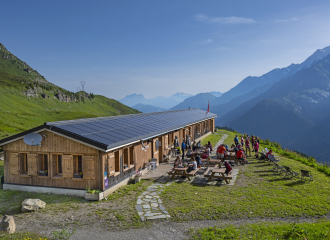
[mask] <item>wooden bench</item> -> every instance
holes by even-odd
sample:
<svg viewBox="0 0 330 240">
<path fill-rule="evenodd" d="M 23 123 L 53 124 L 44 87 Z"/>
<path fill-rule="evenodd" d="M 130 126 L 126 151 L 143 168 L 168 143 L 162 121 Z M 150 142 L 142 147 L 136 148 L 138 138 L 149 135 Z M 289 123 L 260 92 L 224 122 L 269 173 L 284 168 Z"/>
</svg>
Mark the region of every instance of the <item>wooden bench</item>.
<svg viewBox="0 0 330 240">
<path fill-rule="evenodd" d="M 195 176 L 195 175 L 199 169 L 194 170 L 188 173 L 188 171 L 187 173 L 188 167 L 184 167 L 186 168 L 175 168 L 171 171 L 167 172 L 171 177 L 171 179 L 174 179 L 175 176 L 183 176 L 187 177 L 189 181 L 191 181 L 190 177 Z"/>
<path fill-rule="evenodd" d="M 195 174 L 199 171 L 198 167 L 196 170 L 193 170 L 188 173 L 186 174 L 190 176 L 195 176 Z"/>
<path fill-rule="evenodd" d="M 232 171 L 227 175 L 225 175 L 225 168 L 220 168 L 222 169 L 216 168 L 212 168 L 214 169 L 209 168 L 205 171 L 204 176 L 208 182 L 212 180 L 212 178 L 225 180 L 226 183 L 229 184 L 229 182 L 233 177 L 233 171 Z M 215 175 L 217 173 L 220 175 Z"/>
</svg>

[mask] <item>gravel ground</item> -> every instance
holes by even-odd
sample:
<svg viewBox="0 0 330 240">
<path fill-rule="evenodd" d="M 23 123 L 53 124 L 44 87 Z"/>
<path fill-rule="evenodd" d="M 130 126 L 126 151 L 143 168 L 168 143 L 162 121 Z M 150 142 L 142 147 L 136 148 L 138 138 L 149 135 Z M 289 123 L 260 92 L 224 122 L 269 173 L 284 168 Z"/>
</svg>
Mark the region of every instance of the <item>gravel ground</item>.
<svg viewBox="0 0 330 240">
<path fill-rule="evenodd" d="M 290 223 L 297 222 L 314 222 L 321 219 L 329 220 L 330 216 L 325 216 L 320 217 L 296 218 L 245 218 L 233 220 L 207 220 L 197 221 L 181 222 L 179 223 L 168 220 L 164 221 L 153 221 L 152 225 L 148 228 L 134 229 L 119 231 L 110 231 L 103 228 L 99 228 L 88 229 L 78 228 L 75 234 L 70 239 L 75 240 L 90 239 L 101 240 L 105 239 L 110 240 L 123 240 L 121 239 L 130 240 L 177 240 L 188 239 L 187 231 L 191 228 L 201 228 L 217 226 L 222 226 L 230 224 L 238 226 L 246 224 L 272 222 L 286 222 Z M 51 230 L 38 232 L 44 235 L 49 235 L 53 231 L 60 230 L 62 229 L 55 229 Z"/>
</svg>

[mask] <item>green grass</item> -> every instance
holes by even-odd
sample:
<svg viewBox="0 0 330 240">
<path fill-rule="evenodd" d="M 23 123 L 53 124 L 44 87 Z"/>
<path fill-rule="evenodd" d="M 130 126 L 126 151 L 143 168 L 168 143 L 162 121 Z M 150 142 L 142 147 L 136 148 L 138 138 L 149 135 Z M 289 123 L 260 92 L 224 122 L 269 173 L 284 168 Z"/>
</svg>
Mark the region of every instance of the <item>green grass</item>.
<svg viewBox="0 0 330 240">
<path fill-rule="evenodd" d="M 273 223 L 249 224 L 238 227 L 231 225 L 226 226 L 221 228 L 219 227 L 215 227 L 196 229 L 191 229 L 189 233 L 190 239 L 193 240 L 203 239 L 208 240 L 235 239 L 256 239 L 261 240 L 282 239 L 313 240 L 330 239 L 330 222 L 323 222 L 321 221 L 316 223 L 306 223 L 290 224 L 281 222 Z"/>
<path fill-rule="evenodd" d="M 208 143 L 209 140 L 214 148 L 214 146 L 215 146 L 218 141 L 219 141 L 223 134 L 220 133 L 222 132 L 216 132 L 218 133 L 214 133 L 209 135 L 203 139 L 202 139 L 201 143 L 203 146 Z"/>
<path fill-rule="evenodd" d="M 72 227 L 83 226 L 85 225 L 90 226 L 96 223 L 100 226 L 111 229 L 119 229 L 139 228 L 144 226 L 148 226 L 149 222 L 142 222 L 135 208 L 137 198 L 141 193 L 145 191 L 148 186 L 153 183 L 153 181 L 143 180 L 140 183 L 127 185 L 122 187 L 101 201 L 93 202 L 87 201 L 80 197 L 73 197 L 61 195 L 46 194 L 4 190 L 0 189 L 0 216 L 5 214 L 12 215 L 16 218 L 28 221 L 31 216 L 30 213 L 21 213 L 22 202 L 28 198 L 36 198 L 46 202 L 46 208 L 38 211 L 38 212 L 47 218 L 46 228 L 49 227 L 65 228 L 72 223 Z M 66 223 L 67 222 L 59 223 L 52 218 L 65 218 L 66 220 L 68 214 L 76 216 L 74 222 Z M 35 216 L 32 218 L 39 218 Z"/>
<path fill-rule="evenodd" d="M 298 161 L 281 156 L 280 164 L 288 166 L 294 170 L 300 172 L 300 169 L 311 170 L 315 180 L 309 184 L 308 182 L 301 183 L 300 178 L 288 179 L 281 175 L 275 174 L 272 170 L 272 166 L 267 163 L 260 162 L 254 158 L 248 158 L 249 164 L 240 167 L 239 175 L 234 186 L 213 186 L 197 185 L 187 182 L 179 183 L 175 183 L 165 189 L 162 193 L 161 197 L 167 210 L 174 219 L 178 221 L 198 220 L 207 219 L 231 219 L 244 218 L 267 217 L 292 217 L 315 216 L 326 215 L 330 209 L 329 193 L 330 189 L 330 178 L 317 170 Z M 221 130 L 221 134 L 226 133 L 230 136 L 226 139 L 225 143 L 229 145 L 233 142 L 234 133 Z"/>
<path fill-rule="evenodd" d="M 17 233 L 9 234 L 6 233 L 2 235 L 1 234 L 0 232 L 0 240 L 46 240 L 50 238 L 47 238 L 38 234 L 29 232 L 15 232 Z"/>
<path fill-rule="evenodd" d="M 61 102 L 53 97 L 46 99 L 40 98 L 29 98 L 24 95 L 21 90 L 10 87 L 0 87 L 0 93 L 1 97 L 0 104 L 0 139 L 7 137 L 43 124 L 45 122 L 57 121 L 73 119 L 98 117 L 138 113 L 138 111 L 128 107 L 112 99 L 109 99 L 103 96 L 96 95 L 94 99 L 77 102 Z"/>
</svg>

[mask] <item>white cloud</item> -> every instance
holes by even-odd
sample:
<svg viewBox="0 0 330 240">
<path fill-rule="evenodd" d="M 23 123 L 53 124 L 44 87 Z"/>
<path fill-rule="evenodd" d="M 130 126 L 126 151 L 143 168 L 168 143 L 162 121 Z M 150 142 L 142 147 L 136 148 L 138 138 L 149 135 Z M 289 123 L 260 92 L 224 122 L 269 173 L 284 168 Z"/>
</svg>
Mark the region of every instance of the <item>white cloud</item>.
<svg viewBox="0 0 330 240">
<path fill-rule="evenodd" d="M 298 18 L 294 17 L 287 19 L 278 19 L 274 21 L 279 23 L 283 22 L 296 21 L 300 20 Z"/>
<path fill-rule="evenodd" d="M 207 39 L 199 43 L 203 45 L 211 43 L 213 40 L 214 39 Z"/>
<path fill-rule="evenodd" d="M 248 24 L 255 23 L 256 21 L 252 19 L 248 18 L 238 17 L 234 16 L 228 17 L 219 17 L 211 18 L 204 14 L 198 14 L 194 16 L 197 21 L 209 22 L 210 23 L 230 24 Z"/>
</svg>

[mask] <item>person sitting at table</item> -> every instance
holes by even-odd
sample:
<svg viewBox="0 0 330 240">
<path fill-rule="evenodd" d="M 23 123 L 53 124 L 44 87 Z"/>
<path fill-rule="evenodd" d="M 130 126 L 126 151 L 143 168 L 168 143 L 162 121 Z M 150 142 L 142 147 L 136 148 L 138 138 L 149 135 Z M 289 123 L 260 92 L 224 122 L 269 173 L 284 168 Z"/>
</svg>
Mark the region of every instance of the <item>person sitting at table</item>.
<svg viewBox="0 0 330 240">
<path fill-rule="evenodd" d="M 196 141 L 194 141 L 192 145 L 192 149 L 194 152 L 197 148 Z"/>
<path fill-rule="evenodd" d="M 219 159 L 223 161 L 226 153 L 226 148 L 225 150 L 224 144 L 220 144 L 218 148 L 217 149 L 217 159 Z"/>
<path fill-rule="evenodd" d="M 201 165 L 201 159 L 199 155 L 196 155 L 195 159 L 197 163 L 197 166 L 200 167 Z"/>
<path fill-rule="evenodd" d="M 201 141 L 198 141 L 197 146 L 197 148 L 200 148 L 201 146 Z"/>
<path fill-rule="evenodd" d="M 188 172 L 190 172 L 197 169 L 197 163 L 194 158 L 191 158 L 190 161 L 190 165 L 187 171 Z"/>
<path fill-rule="evenodd" d="M 187 151 L 186 156 L 189 157 L 192 155 L 192 151 L 190 146 L 189 145 Z"/>
<path fill-rule="evenodd" d="M 202 160 L 203 159 L 209 158 L 210 154 L 210 149 L 208 145 L 206 143 L 205 148 L 207 149 L 203 152 L 206 153 L 202 156 Z"/>
<path fill-rule="evenodd" d="M 226 169 L 225 172 L 227 175 L 227 177 L 230 172 L 231 172 L 232 168 L 228 162 L 226 160 L 224 163 Z"/>
<path fill-rule="evenodd" d="M 174 164 L 174 168 L 182 168 L 183 166 L 182 167 L 182 162 L 179 156 L 177 156 L 177 158 L 175 160 Z"/>
<path fill-rule="evenodd" d="M 246 156 L 242 148 L 240 147 L 242 146 L 238 146 L 238 150 L 236 154 L 237 158 L 237 159 L 241 160 L 241 163 L 244 164 L 246 163 Z"/>
</svg>

